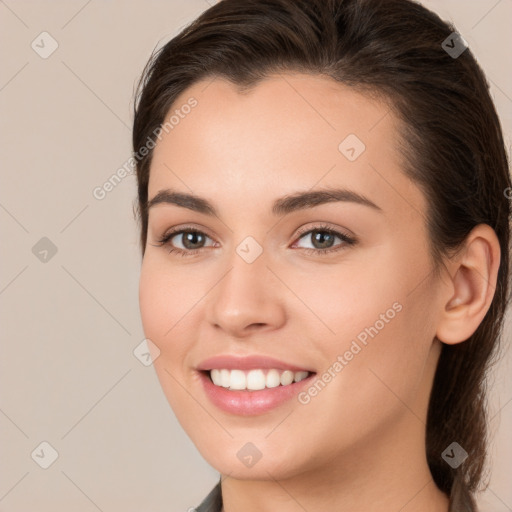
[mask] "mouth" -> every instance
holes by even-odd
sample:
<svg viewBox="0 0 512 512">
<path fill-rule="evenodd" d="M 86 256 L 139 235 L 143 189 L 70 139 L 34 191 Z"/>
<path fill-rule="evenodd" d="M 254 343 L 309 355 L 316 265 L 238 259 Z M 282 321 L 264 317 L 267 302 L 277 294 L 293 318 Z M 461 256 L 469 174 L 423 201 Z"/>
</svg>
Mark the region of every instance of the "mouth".
<svg viewBox="0 0 512 512">
<path fill-rule="evenodd" d="M 228 389 L 234 391 L 257 391 L 289 386 L 311 377 L 316 372 L 304 371 L 281 370 L 276 368 L 259 368 L 248 370 L 220 368 L 213 368 L 210 370 L 200 370 L 211 382 L 215 386 Z"/>
<path fill-rule="evenodd" d="M 221 354 L 202 361 L 196 368 L 205 394 L 212 404 L 227 413 L 240 416 L 252 416 L 267 413 L 296 398 L 302 389 L 311 383 L 316 373 L 310 368 L 304 367 L 261 354 L 255 354 L 242 356 L 238 354 Z M 297 400 L 296 405 L 300 406 Z"/>
</svg>

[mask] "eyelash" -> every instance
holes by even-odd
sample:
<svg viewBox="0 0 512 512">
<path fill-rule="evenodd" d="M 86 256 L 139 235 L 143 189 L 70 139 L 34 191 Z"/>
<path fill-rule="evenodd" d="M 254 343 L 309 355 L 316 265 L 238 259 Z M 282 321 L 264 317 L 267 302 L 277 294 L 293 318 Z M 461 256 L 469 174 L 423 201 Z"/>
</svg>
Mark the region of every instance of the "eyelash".
<svg viewBox="0 0 512 512">
<path fill-rule="evenodd" d="M 315 232 L 321 232 L 330 234 L 336 236 L 341 239 L 344 243 L 332 248 L 324 249 L 320 249 L 302 248 L 307 254 L 320 255 L 325 255 L 345 249 L 345 245 L 352 246 L 358 242 L 355 238 L 351 237 L 344 233 L 339 232 L 325 225 L 320 225 L 315 227 L 300 231 L 297 235 L 297 241 L 305 235 Z M 210 238 L 207 234 L 193 227 L 186 226 L 179 229 L 173 230 L 165 234 L 153 245 L 160 246 L 170 245 L 170 240 L 177 235 L 187 233 L 194 233 L 203 235 Z M 179 249 L 171 246 L 168 254 L 175 253 L 182 257 L 195 255 L 205 247 L 199 249 L 185 250 Z"/>
</svg>

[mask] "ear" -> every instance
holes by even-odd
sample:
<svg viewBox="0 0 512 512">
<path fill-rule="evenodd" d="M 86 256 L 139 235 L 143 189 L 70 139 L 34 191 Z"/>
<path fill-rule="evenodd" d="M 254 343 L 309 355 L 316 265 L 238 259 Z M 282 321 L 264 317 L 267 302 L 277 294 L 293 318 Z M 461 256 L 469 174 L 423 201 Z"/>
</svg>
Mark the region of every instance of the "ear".
<svg viewBox="0 0 512 512">
<path fill-rule="evenodd" d="M 464 246 L 454 259 L 447 263 L 450 277 L 446 287 L 446 292 L 443 298 L 443 309 L 440 313 L 436 334 L 437 339 L 447 344 L 455 344 L 467 340 L 476 330 L 482 321 L 490 306 L 494 295 L 501 255 L 499 241 L 494 230 L 486 224 L 479 224 L 470 233 L 466 239 Z"/>
</svg>

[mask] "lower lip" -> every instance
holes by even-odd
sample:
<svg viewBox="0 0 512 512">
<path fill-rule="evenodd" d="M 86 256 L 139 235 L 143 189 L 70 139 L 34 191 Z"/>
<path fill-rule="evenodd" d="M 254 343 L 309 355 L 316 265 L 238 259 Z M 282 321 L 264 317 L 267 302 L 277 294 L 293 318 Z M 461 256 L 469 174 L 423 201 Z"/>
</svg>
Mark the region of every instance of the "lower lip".
<svg viewBox="0 0 512 512">
<path fill-rule="evenodd" d="M 266 388 L 262 390 L 251 391 L 247 390 L 237 390 L 233 391 L 226 388 L 214 385 L 208 374 L 201 371 L 198 372 L 206 394 L 210 401 L 219 408 L 226 412 L 243 416 L 251 416 L 265 413 L 274 409 L 291 399 L 297 396 L 301 389 L 309 384 L 315 375 L 314 373 L 302 380 L 285 386 L 280 385 L 274 388 Z"/>
</svg>

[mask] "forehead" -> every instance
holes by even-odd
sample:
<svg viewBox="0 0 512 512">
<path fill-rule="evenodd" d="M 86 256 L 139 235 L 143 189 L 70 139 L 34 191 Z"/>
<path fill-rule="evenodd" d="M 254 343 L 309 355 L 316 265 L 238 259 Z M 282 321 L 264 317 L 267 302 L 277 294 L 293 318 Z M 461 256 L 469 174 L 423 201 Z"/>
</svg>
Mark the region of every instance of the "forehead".
<svg viewBox="0 0 512 512">
<path fill-rule="evenodd" d="M 247 91 L 241 92 L 237 86 L 219 77 L 198 82 L 181 93 L 166 116 L 167 121 L 173 116 L 172 128 L 163 133 L 154 150 L 149 181 L 149 198 L 153 197 L 161 189 L 171 187 L 233 204 L 236 200 L 241 209 L 253 198 L 258 204 L 294 190 L 310 189 L 317 184 L 323 186 L 344 186 L 364 192 L 382 205 L 407 207 L 406 195 L 421 208 L 423 197 L 419 190 L 401 171 L 403 166 L 398 148 L 398 122 L 386 102 L 372 98 L 327 77 L 298 74 L 284 74 L 269 77 Z"/>
</svg>

